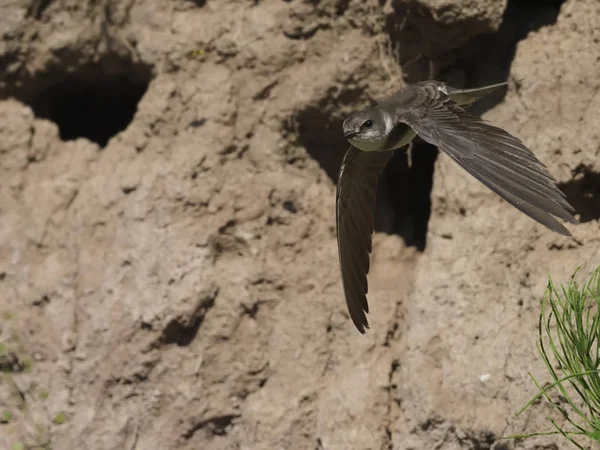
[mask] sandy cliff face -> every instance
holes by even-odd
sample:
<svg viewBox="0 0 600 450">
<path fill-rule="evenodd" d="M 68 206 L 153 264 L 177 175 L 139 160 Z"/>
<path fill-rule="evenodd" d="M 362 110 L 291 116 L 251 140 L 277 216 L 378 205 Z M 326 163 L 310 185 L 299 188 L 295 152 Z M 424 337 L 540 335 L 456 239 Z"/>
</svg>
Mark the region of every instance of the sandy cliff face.
<svg viewBox="0 0 600 450">
<path fill-rule="evenodd" d="M 599 262 L 600 172 L 600 4 L 595 0 L 525 3 L 517 1 L 335 0 L 311 1 L 9 0 L 0 6 L 0 338 L 8 353 L 1 357 L 0 408 L 13 414 L 8 424 L 0 424 L 0 447 L 7 448 L 17 442 L 42 448 L 137 449 L 501 449 L 566 448 L 559 438 L 515 442 L 498 440 L 504 434 L 547 429 L 548 406 L 538 403 L 518 420 L 512 416 L 536 392 L 526 373 L 546 374 L 535 353 L 539 300 L 549 273 L 562 282 L 580 264 L 585 275 Z M 516 79 L 509 89 L 475 108 L 486 118 L 520 137 L 549 167 L 580 214 L 582 224 L 572 228 L 574 240 L 551 234 L 499 199 L 426 144 L 415 145 L 412 168 L 401 153 L 395 156 L 382 181 L 370 281 L 371 329 L 365 337 L 356 332 L 347 315 L 339 278 L 334 216 L 334 181 L 346 144 L 339 130 L 344 116 L 403 86 L 431 75 L 462 87 Z"/>
</svg>

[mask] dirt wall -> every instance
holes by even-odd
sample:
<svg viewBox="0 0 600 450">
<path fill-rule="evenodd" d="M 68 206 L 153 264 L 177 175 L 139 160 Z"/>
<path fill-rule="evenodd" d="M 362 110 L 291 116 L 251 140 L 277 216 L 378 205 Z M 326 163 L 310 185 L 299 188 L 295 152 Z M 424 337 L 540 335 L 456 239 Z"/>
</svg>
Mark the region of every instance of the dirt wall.
<svg viewBox="0 0 600 450">
<path fill-rule="evenodd" d="M 0 357 L 0 409 L 12 415 L 0 428 L 1 448 L 21 442 L 28 448 L 149 449 L 560 449 L 568 447 L 557 437 L 505 442 L 503 435 L 549 429 L 547 404 L 536 404 L 517 420 L 513 415 L 537 392 L 526 372 L 544 379 L 545 371 L 535 351 L 540 298 L 548 275 L 565 282 L 578 265 L 585 276 L 599 263 L 600 167 L 600 4 L 595 0 L 539 1 L 301 0 L 136 0 L 4 0 L 0 5 L 0 339 L 6 350 Z M 512 80 L 509 88 L 477 106 L 476 112 L 524 140 L 559 181 L 582 219 L 571 240 L 551 233 L 507 205 L 427 144 L 416 144 L 410 168 L 403 153 L 395 156 L 386 172 L 379 195 L 370 285 L 371 329 L 364 337 L 355 330 L 347 314 L 339 276 L 334 215 L 335 178 L 346 144 L 340 131 L 343 117 L 411 82 L 432 77 L 463 87 Z"/>
</svg>

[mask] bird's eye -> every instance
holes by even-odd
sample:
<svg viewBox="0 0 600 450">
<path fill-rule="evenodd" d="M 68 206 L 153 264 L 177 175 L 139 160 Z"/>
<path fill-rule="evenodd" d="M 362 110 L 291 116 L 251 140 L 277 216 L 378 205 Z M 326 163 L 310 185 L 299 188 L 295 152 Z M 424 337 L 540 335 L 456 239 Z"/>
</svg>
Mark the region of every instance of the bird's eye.
<svg viewBox="0 0 600 450">
<path fill-rule="evenodd" d="M 372 120 L 368 120 L 364 122 L 362 126 L 365 128 L 369 128 L 373 125 L 373 121 Z"/>
</svg>

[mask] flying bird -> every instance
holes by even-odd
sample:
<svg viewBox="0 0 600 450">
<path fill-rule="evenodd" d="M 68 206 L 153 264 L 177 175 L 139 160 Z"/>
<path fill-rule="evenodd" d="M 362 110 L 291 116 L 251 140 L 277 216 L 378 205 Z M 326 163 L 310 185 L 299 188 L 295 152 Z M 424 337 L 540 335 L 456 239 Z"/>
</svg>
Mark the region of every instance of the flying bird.
<svg viewBox="0 0 600 450">
<path fill-rule="evenodd" d="M 508 83 L 503 83 L 472 89 L 455 89 L 442 82 L 432 80 L 408 85 L 372 108 L 350 115 L 343 123 L 343 135 L 352 145 L 346 153 L 339 172 L 336 195 L 336 223 L 339 258 L 343 288 L 350 317 L 359 331 L 363 334 L 368 326 L 366 314 L 369 310 L 366 295 L 368 291 L 367 275 L 369 270 L 378 178 L 395 150 L 407 145 L 418 135 L 427 142 L 438 147 L 469 173 L 495 193 L 528 216 L 552 230 L 566 236 L 572 235 L 555 217 L 576 225 L 575 211 L 546 168 L 520 140 L 505 131 L 471 115 L 464 108 Z"/>
</svg>

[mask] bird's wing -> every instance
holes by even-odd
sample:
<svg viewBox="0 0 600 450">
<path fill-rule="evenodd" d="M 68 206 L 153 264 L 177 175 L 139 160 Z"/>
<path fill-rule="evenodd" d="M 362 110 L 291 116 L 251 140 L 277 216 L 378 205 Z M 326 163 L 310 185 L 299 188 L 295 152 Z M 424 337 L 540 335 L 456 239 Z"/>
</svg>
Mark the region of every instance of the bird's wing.
<svg viewBox="0 0 600 450">
<path fill-rule="evenodd" d="M 472 116 L 459 106 L 433 85 L 425 85 L 420 87 L 409 108 L 402 108 L 397 111 L 399 121 L 411 126 L 419 136 L 429 143 L 437 146 L 477 179 L 505 200 L 530 217 L 554 231 L 567 236 L 572 234 L 560 223 L 553 216 L 574 224 L 578 223 L 574 215 L 575 211 L 544 166 L 520 140 L 503 130 Z"/>
<path fill-rule="evenodd" d="M 394 152 L 363 152 L 352 146 L 346 153 L 342 163 L 338 178 L 336 197 L 336 218 L 338 249 L 342 280 L 347 306 L 352 320 L 359 331 L 363 334 L 368 326 L 366 315 L 368 311 L 368 305 L 366 295 L 368 291 L 367 275 L 370 267 L 369 255 L 372 248 L 371 236 L 374 228 L 374 216 L 376 204 L 376 194 L 379 176 Z"/>
</svg>

